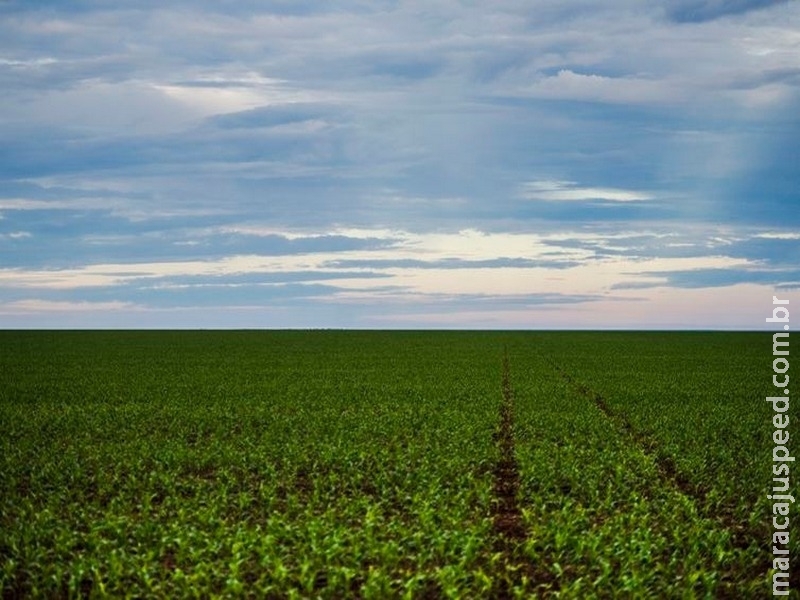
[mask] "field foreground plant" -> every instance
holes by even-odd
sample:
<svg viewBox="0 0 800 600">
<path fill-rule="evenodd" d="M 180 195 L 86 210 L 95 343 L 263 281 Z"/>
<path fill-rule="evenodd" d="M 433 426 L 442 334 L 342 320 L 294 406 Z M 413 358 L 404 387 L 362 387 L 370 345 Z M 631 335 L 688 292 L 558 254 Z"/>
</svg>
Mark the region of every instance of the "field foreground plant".
<svg viewBox="0 0 800 600">
<path fill-rule="evenodd" d="M 765 378 L 748 334 L 711 334 L 702 345 L 691 333 L 653 339 L 645 334 L 458 332 L 4 332 L 0 360 L 0 582 L 4 597 L 256 597 L 260 598 L 615 597 L 760 597 L 766 595 L 766 535 L 761 537 L 768 463 L 759 463 L 769 451 L 759 400 Z M 578 385 L 602 396 L 609 408 L 604 412 Z M 730 527 L 732 515 L 746 524 L 744 537 Z M 676 475 L 665 478 L 661 464 L 671 459 Z M 688 359 L 705 363 L 702 370 L 687 368 Z M 675 485 L 676 477 L 684 478 L 691 489 Z"/>
</svg>

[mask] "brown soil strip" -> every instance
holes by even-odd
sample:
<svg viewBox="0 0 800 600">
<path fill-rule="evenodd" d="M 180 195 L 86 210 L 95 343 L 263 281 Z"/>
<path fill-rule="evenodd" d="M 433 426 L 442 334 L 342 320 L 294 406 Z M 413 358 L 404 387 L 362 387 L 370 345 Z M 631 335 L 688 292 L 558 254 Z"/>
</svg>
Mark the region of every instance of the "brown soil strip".
<svg viewBox="0 0 800 600">
<path fill-rule="evenodd" d="M 499 550 L 508 550 L 525 540 L 526 535 L 521 511 L 517 499 L 519 488 L 519 470 L 515 455 L 513 425 L 513 393 L 510 382 L 510 372 L 507 354 L 503 361 L 502 386 L 503 399 L 500 408 L 500 419 L 497 432 L 495 436 L 501 456 L 494 468 L 494 528 L 497 535 Z"/>
<path fill-rule="evenodd" d="M 494 436 L 499 452 L 499 458 L 493 470 L 494 479 L 493 488 L 493 528 L 495 536 L 494 551 L 501 554 L 507 576 L 498 581 L 492 597 L 502 599 L 514 597 L 513 590 L 522 584 L 523 578 L 528 580 L 528 586 L 553 583 L 553 576 L 548 572 L 538 568 L 525 557 L 524 546 L 527 536 L 522 513 L 518 500 L 520 481 L 519 467 L 515 454 L 514 429 L 514 399 L 510 376 L 510 362 L 506 352 L 503 359 L 502 376 L 502 398 L 498 427 Z"/>
</svg>

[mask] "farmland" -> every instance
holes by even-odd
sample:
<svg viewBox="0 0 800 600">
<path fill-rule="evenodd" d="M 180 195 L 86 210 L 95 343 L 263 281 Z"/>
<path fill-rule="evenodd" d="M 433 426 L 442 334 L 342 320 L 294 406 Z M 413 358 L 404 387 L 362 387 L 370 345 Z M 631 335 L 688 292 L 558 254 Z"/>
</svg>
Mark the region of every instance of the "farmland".
<svg viewBox="0 0 800 600">
<path fill-rule="evenodd" d="M 771 339 L 767 333 L 541 332 L 366 332 L 350 331 L 196 332 L 0 332 L 0 583 L 4 597 L 206 597 L 210 595 L 284 598 L 593 597 L 763 597 L 769 594 L 771 449 Z M 798 574 L 800 548 L 792 536 L 793 573 Z M 793 417 L 788 432 L 797 440 L 799 421 Z"/>
</svg>

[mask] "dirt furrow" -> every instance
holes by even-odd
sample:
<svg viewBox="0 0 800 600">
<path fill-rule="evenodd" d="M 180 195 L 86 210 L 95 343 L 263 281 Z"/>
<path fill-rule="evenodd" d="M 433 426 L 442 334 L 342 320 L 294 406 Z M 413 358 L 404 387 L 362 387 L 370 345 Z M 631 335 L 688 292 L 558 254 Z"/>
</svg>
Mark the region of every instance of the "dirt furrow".
<svg viewBox="0 0 800 600">
<path fill-rule="evenodd" d="M 585 397 L 593 402 L 602 413 L 625 433 L 653 462 L 662 481 L 693 500 L 698 512 L 704 517 L 716 522 L 730 533 L 731 545 L 740 549 L 745 549 L 753 545 L 760 547 L 766 551 L 765 536 L 762 532 L 756 531 L 735 517 L 734 506 L 716 505 L 712 509 L 706 500 L 708 489 L 692 480 L 679 470 L 673 458 L 660 451 L 658 442 L 650 436 L 636 430 L 623 414 L 612 409 L 607 401 L 601 394 L 574 378 L 557 364 L 551 364 L 564 381 Z"/>
<path fill-rule="evenodd" d="M 510 374 L 510 360 L 505 352 L 502 369 L 502 398 L 498 426 L 495 438 L 500 455 L 494 468 L 493 499 L 493 526 L 495 537 L 495 551 L 501 555 L 506 575 L 498 581 L 495 597 L 502 599 L 514 597 L 513 589 L 533 589 L 553 582 L 553 575 L 540 566 L 534 565 L 525 555 L 524 548 L 527 537 L 523 516 L 519 503 L 520 473 L 516 457 L 514 435 L 514 397 Z"/>
<path fill-rule="evenodd" d="M 513 424 L 513 393 L 510 382 L 509 362 L 506 354 L 503 360 L 502 387 L 503 396 L 500 411 L 498 429 L 495 435 L 500 455 L 494 470 L 494 528 L 497 535 L 498 551 L 513 550 L 515 546 L 525 540 L 525 531 L 517 498 L 519 489 L 519 470 L 515 455 Z"/>
</svg>

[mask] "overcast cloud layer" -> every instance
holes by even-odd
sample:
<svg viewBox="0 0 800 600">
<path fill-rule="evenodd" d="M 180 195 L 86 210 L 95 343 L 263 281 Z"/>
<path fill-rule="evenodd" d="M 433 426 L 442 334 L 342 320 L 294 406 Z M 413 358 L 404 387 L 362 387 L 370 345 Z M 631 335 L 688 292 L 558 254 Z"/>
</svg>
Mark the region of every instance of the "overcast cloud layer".
<svg viewBox="0 0 800 600">
<path fill-rule="evenodd" d="M 800 2 L 702 0 L 583 2 L 501 0 L 489 3 L 442 1 L 76 2 L 4 0 L 0 7 L 0 327 L 241 327 L 764 328 L 774 293 L 800 302 Z"/>
</svg>

